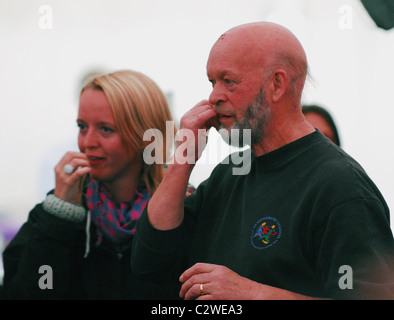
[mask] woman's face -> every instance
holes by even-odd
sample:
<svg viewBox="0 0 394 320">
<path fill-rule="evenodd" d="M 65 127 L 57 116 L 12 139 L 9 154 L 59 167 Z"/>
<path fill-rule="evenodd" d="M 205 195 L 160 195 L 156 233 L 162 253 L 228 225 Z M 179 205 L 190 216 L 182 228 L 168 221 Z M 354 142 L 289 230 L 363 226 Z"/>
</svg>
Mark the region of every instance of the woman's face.
<svg viewBox="0 0 394 320">
<path fill-rule="evenodd" d="M 92 168 L 91 173 L 92 178 L 104 183 L 115 184 L 124 182 L 126 186 L 131 179 L 135 179 L 135 173 L 140 171 L 142 167 L 142 155 L 133 150 L 125 144 L 117 130 L 112 112 L 108 101 L 103 91 L 88 89 L 81 94 L 77 123 L 79 128 L 78 143 L 80 151 L 85 153 Z"/>
</svg>

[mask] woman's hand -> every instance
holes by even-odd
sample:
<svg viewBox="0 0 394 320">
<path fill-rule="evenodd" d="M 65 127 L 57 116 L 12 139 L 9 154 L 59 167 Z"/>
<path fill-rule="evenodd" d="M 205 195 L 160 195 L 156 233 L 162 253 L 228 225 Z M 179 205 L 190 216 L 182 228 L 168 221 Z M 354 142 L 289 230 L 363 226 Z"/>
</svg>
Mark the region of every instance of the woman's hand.
<svg viewBox="0 0 394 320">
<path fill-rule="evenodd" d="M 56 166 L 55 169 L 56 180 L 56 184 L 54 193 L 56 197 L 65 201 L 75 204 L 81 204 L 82 194 L 82 190 L 81 183 L 83 176 L 90 172 L 91 168 L 87 157 L 84 153 L 76 152 L 67 152 Z M 69 174 L 66 173 L 64 168 L 66 164 L 70 164 L 75 170 Z"/>
</svg>

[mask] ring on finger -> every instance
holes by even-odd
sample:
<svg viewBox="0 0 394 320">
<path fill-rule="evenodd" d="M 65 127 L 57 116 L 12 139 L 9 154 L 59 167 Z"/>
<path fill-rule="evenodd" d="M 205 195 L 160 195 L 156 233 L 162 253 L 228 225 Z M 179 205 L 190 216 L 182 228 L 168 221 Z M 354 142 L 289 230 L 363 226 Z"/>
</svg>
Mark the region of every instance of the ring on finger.
<svg viewBox="0 0 394 320">
<path fill-rule="evenodd" d="M 200 285 L 200 295 L 202 295 L 200 296 L 205 295 L 204 289 L 204 285 L 202 282 Z"/>
<path fill-rule="evenodd" d="M 64 171 L 67 175 L 71 175 L 74 172 L 75 168 L 70 164 L 66 164 L 64 167 Z"/>
</svg>

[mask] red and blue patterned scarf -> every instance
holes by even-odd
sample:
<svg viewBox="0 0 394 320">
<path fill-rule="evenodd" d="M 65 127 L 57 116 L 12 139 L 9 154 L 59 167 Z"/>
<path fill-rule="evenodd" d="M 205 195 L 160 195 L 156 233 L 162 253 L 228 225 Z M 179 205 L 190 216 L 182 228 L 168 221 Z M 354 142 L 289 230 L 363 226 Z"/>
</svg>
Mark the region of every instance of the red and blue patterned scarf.
<svg viewBox="0 0 394 320">
<path fill-rule="evenodd" d="M 91 213 L 91 218 L 97 229 L 98 237 L 96 245 L 100 245 L 104 236 L 114 244 L 117 245 L 121 245 L 127 243 L 135 231 L 137 221 L 141 215 L 146 205 L 149 198 L 149 192 L 145 186 L 138 186 L 136 192 L 134 199 L 129 202 L 115 203 L 111 198 L 111 196 L 104 186 L 95 180 L 91 179 L 88 185 L 86 193 L 86 198 L 87 206 Z"/>
</svg>

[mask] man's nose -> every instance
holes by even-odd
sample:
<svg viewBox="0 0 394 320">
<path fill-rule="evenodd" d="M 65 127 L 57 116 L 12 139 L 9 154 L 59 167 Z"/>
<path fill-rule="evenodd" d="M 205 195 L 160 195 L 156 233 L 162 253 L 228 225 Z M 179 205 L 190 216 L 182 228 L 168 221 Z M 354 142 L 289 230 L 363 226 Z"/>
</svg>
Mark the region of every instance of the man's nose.
<svg viewBox="0 0 394 320">
<path fill-rule="evenodd" d="M 219 84 L 216 84 L 213 89 L 209 97 L 209 101 L 211 105 L 216 106 L 220 105 L 222 102 L 226 101 L 226 96 L 223 92 L 223 90 L 220 86 Z"/>
</svg>

